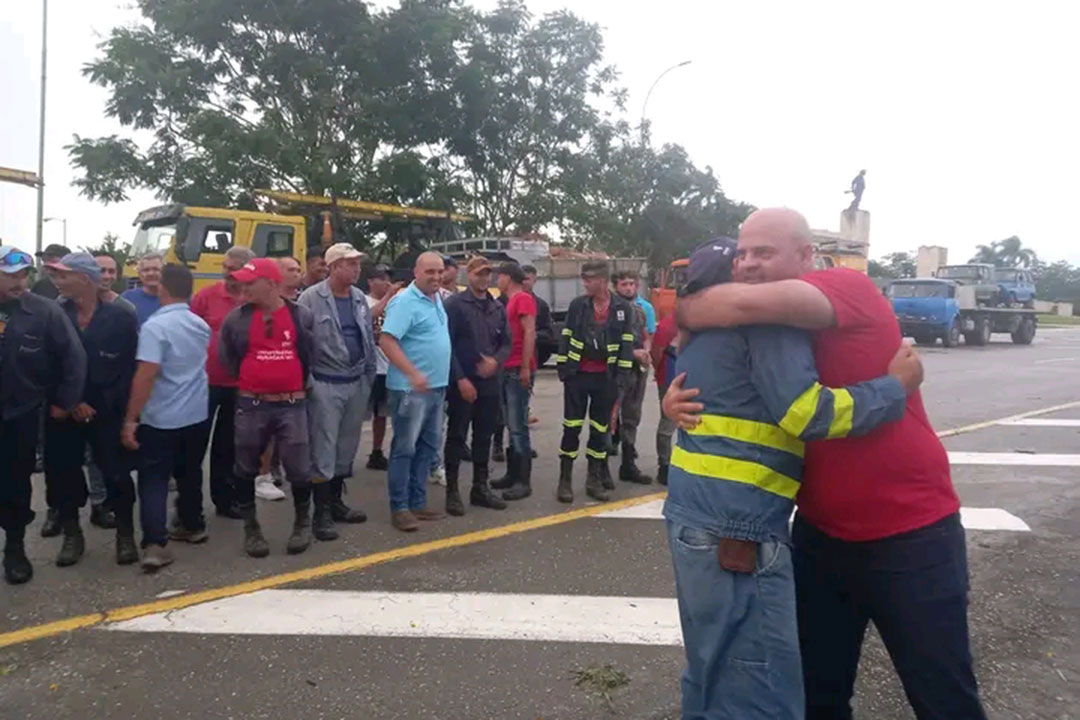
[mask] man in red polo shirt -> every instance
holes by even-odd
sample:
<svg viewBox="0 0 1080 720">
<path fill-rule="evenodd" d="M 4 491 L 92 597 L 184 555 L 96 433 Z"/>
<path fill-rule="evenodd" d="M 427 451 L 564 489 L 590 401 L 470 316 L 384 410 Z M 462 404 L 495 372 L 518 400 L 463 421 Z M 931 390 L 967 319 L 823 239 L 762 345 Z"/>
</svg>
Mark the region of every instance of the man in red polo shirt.
<svg viewBox="0 0 1080 720">
<path fill-rule="evenodd" d="M 230 312 L 224 322 L 219 335 L 219 358 L 226 373 L 237 380 L 235 431 L 235 489 L 238 511 L 244 521 L 244 550 L 250 557 L 265 557 L 270 552 L 255 513 L 255 479 L 260 467 L 260 456 L 271 440 L 277 444 L 285 469 L 286 480 L 291 484 L 295 511 L 294 527 L 287 544 L 288 554 L 302 553 L 310 546 L 312 522 L 311 510 L 312 482 L 309 447 L 306 389 L 311 363 L 313 339 L 313 316 L 309 310 L 281 296 L 282 273 L 274 259 L 258 257 L 230 276 L 243 287 L 244 304 Z M 317 524 L 329 514 L 328 484 L 322 483 L 315 488 Z"/>
<path fill-rule="evenodd" d="M 253 259 L 255 255 L 248 247 L 236 246 L 226 252 L 223 262 L 224 281 L 209 286 L 196 293 L 190 304 L 191 311 L 200 317 L 209 325 L 211 332 L 206 368 L 209 385 L 209 420 L 215 424 L 210 450 L 210 494 L 218 516 L 239 519 L 233 495 L 234 436 L 234 419 L 236 403 L 236 380 L 225 372 L 218 358 L 218 345 L 221 328 L 227 315 L 242 303 L 242 287 L 231 275 Z"/>
<path fill-rule="evenodd" d="M 792 542 L 808 720 L 850 720 L 850 705 L 862 642 L 868 622 L 873 621 L 889 652 L 918 719 L 983 720 L 969 644 L 967 617 L 968 576 L 964 535 L 946 453 L 929 422 L 919 392 L 909 395 L 905 417 L 863 437 L 808 443 Z M 902 341 L 890 304 L 864 274 L 844 269 L 810 272 L 813 252 L 806 219 L 790 209 L 758 210 L 745 221 L 740 232 L 736 271 L 739 282 L 715 287 L 679 301 L 678 322 L 687 329 L 755 324 L 783 324 L 813 330 L 816 362 L 822 384 L 839 387 L 882 375 Z M 684 390 L 677 378 L 665 398 L 665 410 L 683 426 L 693 426 L 700 406 L 691 400 L 697 390 Z"/>
</svg>

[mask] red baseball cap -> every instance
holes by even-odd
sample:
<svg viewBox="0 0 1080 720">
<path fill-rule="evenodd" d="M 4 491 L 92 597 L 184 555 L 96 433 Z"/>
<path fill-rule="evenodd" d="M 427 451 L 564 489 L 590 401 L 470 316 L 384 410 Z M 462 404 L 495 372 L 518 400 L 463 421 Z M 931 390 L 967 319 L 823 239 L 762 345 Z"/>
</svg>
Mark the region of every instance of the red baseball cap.
<svg viewBox="0 0 1080 720">
<path fill-rule="evenodd" d="M 282 282 L 283 278 L 280 268 L 275 260 L 268 258 L 256 258 L 246 264 L 239 270 L 232 272 L 230 277 L 239 282 L 244 283 L 249 283 L 254 281 L 259 278 L 264 278 L 273 282 Z"/>
</svg>

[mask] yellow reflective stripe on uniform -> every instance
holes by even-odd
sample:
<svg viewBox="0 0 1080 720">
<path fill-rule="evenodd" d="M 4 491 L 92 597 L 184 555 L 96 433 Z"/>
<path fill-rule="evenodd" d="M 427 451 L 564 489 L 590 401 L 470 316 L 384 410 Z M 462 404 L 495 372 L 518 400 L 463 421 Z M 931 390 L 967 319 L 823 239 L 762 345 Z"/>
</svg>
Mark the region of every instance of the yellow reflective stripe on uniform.
<svg viewBox="0 0 1080 720">
<path fill-rule="evenodd" d="M 584 343 L 572 337 L 569 340 L 569 344 L 573 347 L 580 349 L 584 349 Z"/>
<path fill-rule="evenodd" d="M 607 359 L 607 363 L 610 364 L 614 364 L 617 360 L 617 356 L 609 356 Z"/>
<path fill-rule="evenodd" d="M 601 424 L 594 420 L 595 419 L 590 418 L 589 421 L 591 427 L 595 429 L 599 432 L 604 433 L 608 431 L 608 426 Z"/>
<path fill-rule="evenodd" d="M 687 431 L 689 435 L 707 437 L 722 437 L 776 449 L 798 456 L 803 458 L 805 446 L 803 442 L 780 427 L 766 423 L 720 415 L 705 414 L 701 416 L 701 420 L 697 427 Z"/>
<path fill-rule="evenodd" d="M 579 452 L 575 450 L 573 451 L 569 451 L 561 449 L 559 451 L 559 455 L 571 458 L 577 458 Z"/>
<path fill-rule="evenodd" d="M 830 425 L 828 435 L 829 439 L 847 437 L 852 428 L 854 403 L 851 393 L 845 389 L 831 389 L 834 400 L 834 412 L 833 419 Z"/>
<path fill-rule="evenodd" d="M 779 424 L 784 430 L 796 437 L 800 437 L 811 421 L 817 410 L 822 387 L 819 383 L 815 382 L 792 403 Z"/>
<path fill-rule="evenodd" d="M 568 351 L 567 356 L 570 360 L 579 361 L 581 360 L 581 355 L 578 353 L 572 351 Z"/>
<path fill-rule="evenodd" d="M 581 427 L 585 424 L 583 419 L 563 419 L 563 426 L 570 428 Z"/>
<path fill-rule="evenodd" d="M 606 349 L 610 352 L 616 352 L 619 350 L 620 346 L 619 344 L 608 344 Z"/>
<path fill-rule="evenodd" d="M 633 342 L 634 338 L 633 334 L 625 333 L 620 337 L 624 341 Z"/>
<path fill-rule="evenodd" d="M 607 455 L 606 451 L 596 451 L 590 448 L 586 448 L 586 454 L 590 457 L 596 458 L 602 460 L 606 459 Z"/>
<path fill-rule="evenodd" d="M 568 358 L 564 355 L 557 355 L 556 354 L 555 359 L 556 364 L 565 363 L 567 359 Z"/>
<path fill-rule="evenodd" d="M 689 452 L 676 445 L 672 450 L 670 464 L 692 474 L 709 478 L 747 484 L 776 495 L 793 500 L 800 486 L 798 481 L 761 464 L 733 458 Z"/>
<path fill-rule="evenodd" d="M 618 366 L 626 368 L 633 368 L 633 362 L 626 360 L 618 360 Z"/>
<path fill-rule="evenodd" d="M 561 332 L 563 336 L 570 336 L 572 335 L 572 331 L 569 327 L 564 327 Z"/>
</svg>

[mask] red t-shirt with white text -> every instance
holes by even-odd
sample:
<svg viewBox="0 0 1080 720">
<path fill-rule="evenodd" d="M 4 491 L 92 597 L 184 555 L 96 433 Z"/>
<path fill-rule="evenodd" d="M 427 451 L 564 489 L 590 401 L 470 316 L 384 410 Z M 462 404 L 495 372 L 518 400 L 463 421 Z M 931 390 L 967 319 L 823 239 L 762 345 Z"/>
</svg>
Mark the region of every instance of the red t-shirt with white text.
<svg viewBox="0 0 1080 720">
<path fill-rule="evenodd" d="M 257 394 L 273 394 L 297 392 L 303 389 L 303 371 L 296 347 L 296 331 L 289 308 L 284 305 L 267 318 L 261 309 L 254 309 L 249 331 L 247 355 L 241 360 L 238 383 L 239 390 Z"/>
<path fill-rule="evenodd" d="M 804 478 L 796 500 L 802 517 L 825 534 L 847 541 L 870 541 L 920 528 L 959 511 L 959 500 L 952 485 L 947 453 L 928 420 L 920 393 L 910 394 L 903 419 L 882 426 L 866 436 L 809 443 L 806 448 Z M 882 376 L 901 343 L 900 329 L 892 308 L 879 289 L 863 274 L 849 269 L 832 269 L 805 274 L 801 279 L 817 287 L 829 300 L 836 315 L 836 326 L 814 333 L 814 351 L 821 384 L 838 388 Z"/>
<path fill-rule="evenodd" d="M 505 368 L 519 368 L 522 363 L 524 332 L 522 321 L 523 317 L 536 317 L 538 311 L 536 301 L 529 292 L 520 291 L 509 298 L 506 310 L 512 339 L 511 352 L 505 364 Z M 535 352 L 530 361 L 530 370 L 535 371 L 538 365 Z"/>
</svg>

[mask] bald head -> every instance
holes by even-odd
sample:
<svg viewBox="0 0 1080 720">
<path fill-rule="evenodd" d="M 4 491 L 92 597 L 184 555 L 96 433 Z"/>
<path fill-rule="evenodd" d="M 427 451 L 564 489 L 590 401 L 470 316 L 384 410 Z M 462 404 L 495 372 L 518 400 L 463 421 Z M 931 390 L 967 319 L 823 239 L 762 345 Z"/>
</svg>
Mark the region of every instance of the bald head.
<svg viewBox="0 0 1080 720">
<path fill-rule="evenodd" d="M 735 276 L 737 281 L 754 283 L 794 278 L 812 269 L 813 252 L 811 231 L 806 220 L 800 213 L 788 208 L 766 208 L 754 212 L 744 222 L 740 230 L 738 241 L 738 253 L 735 266 Z"/>
<path fill-rule="evenodd" d="M 415 285 L 425 294 L 430 296 L 435 293 L 440 284 L 444 264 L 441 256 L 437 253 L 428 251 L 422 253 L 417 257 L 414 269 Z"/>
</svg>

